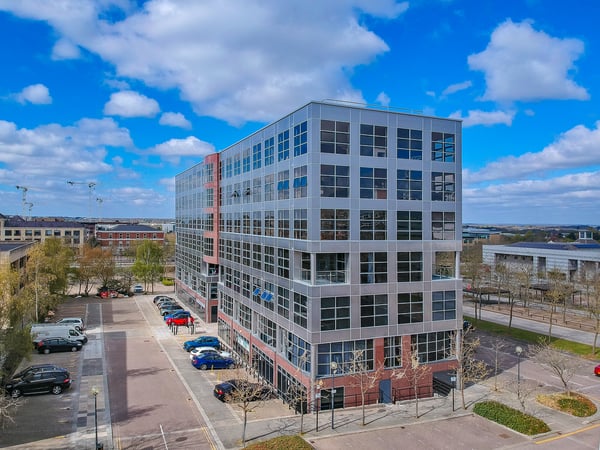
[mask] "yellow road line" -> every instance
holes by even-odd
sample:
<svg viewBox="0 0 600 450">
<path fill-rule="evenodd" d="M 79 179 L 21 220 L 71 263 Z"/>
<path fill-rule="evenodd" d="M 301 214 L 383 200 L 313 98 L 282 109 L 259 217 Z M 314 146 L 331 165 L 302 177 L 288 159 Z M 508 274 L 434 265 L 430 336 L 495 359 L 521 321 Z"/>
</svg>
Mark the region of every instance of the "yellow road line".
<svg viewBox="0 0 600 450">
<path fill-rule="evenodd" d="M 593 425 L 579 429 L 575 431 L 564 434 L 550 438 L 538 441 L 535 441 L 535 444 L 542 444 L 550 442 L 567 437 L 583 432 L 599 427 L 600 427 L 600 423 Z"/>
</svg>

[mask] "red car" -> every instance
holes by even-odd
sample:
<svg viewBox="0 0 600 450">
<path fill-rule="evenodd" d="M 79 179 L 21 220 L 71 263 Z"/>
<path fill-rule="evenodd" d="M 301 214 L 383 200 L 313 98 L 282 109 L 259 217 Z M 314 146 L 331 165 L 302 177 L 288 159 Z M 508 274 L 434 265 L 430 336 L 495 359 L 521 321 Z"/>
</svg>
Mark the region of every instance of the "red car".
<svg viewBox="0 0 600 450">
<path fill-rule="evenodd" d="M 596 365 L 594 369 L 594 373 L 596 376 L 600 376 L 600 365 Z"/>
<path fill-rule="evenodd" d="M 170 315 L 166 315 L 166 324 L 169 326 L 173 325 L 176 326 L 188 326 L 194 324 L 194 319 L 188 311 L 180 311 Z"/>
</svg>

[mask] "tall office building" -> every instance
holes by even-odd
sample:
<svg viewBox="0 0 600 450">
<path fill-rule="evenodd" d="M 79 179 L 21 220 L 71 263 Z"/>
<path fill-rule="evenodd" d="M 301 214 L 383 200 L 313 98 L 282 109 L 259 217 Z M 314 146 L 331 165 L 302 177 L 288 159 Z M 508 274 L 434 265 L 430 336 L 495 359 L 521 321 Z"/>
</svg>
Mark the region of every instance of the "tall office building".
<svg viewBox="0 0 600 450">
<path fill-rule="evenodd" d="M 352 372 L 383 370 L 367 401 L 390 401 L 409 395 L 409 380 L 392 377 L 393 371 L 409 363 L 412 351 L 417 352 L 420 363 L 431 368 L 420 388 L 421 394 L 431 393 L 433 376 L 454 366 L 449 351 L 454 332 L 462 327 L 462 286 L 459 273 L 461 242 L 461 121 L 337 103 L 311 102 L 176 176 L 176 276 L 178 297 L 196 302 L 201 307 L 204 321 L 218 321 L 219 337 L 264 380 L 272 384 L 285 399 L 302 389 L 311 409 L 321 403 L 320 409 L 360 404 L 359 388 Z"/>
</svg>

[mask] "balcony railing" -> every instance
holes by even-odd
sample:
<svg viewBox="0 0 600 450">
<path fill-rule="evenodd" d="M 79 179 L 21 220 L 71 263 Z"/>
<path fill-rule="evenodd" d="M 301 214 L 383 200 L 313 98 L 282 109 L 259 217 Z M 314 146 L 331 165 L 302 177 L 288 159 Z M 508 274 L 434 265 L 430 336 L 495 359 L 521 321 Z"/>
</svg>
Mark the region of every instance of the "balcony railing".
<svg viewBox="0 0 600 450">
<path fill-rule="evenodd" d="M 316 284 L 320 285 L 323 284 L 341 284 L 346 283 L 346 271 L 316 271 Z"/>
</svg>

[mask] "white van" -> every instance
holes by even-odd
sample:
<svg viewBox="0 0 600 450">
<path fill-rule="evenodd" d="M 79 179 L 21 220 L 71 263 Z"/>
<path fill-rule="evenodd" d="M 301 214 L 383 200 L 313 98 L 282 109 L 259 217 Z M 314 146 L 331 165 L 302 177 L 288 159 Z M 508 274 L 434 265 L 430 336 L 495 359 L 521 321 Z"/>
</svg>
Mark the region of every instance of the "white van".
<svg viewBox="0 0 600 450">
<path fill-rule="evenodd" d="M 84 334 L 80 332 L 72 325 L 46 324 L 35 324 L 30 327 L 34 345 L 42 339 L 54 337 L 60 337 L 72 340 L 79 341 L 83 344 L 87 343 L 88 339 Z"/>
</svg>

